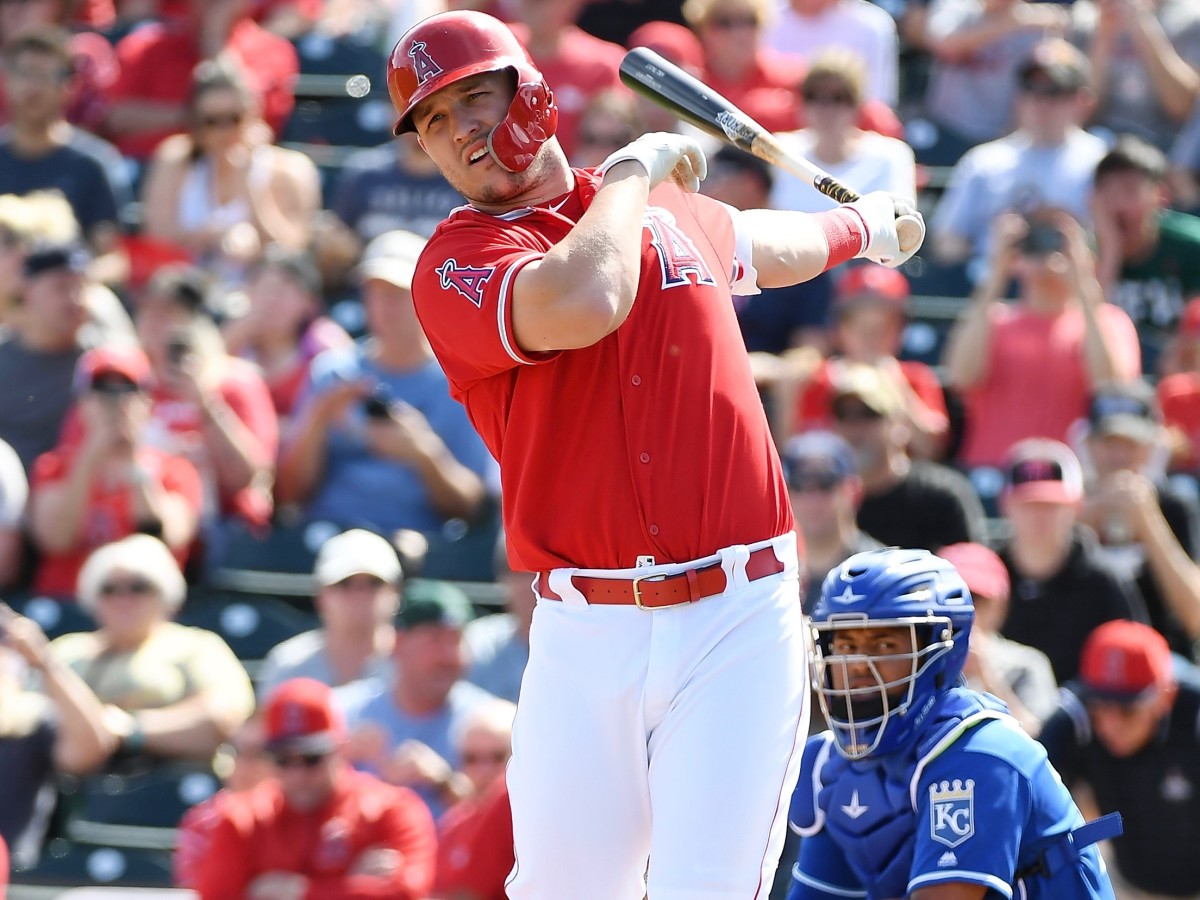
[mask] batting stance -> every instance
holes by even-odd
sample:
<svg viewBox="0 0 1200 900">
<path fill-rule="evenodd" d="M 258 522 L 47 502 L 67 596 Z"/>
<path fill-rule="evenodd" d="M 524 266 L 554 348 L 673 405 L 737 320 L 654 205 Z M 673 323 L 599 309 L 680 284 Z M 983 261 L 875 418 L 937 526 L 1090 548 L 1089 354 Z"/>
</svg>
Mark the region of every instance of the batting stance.
<svg viewBox="0 0 1200 900">
<path fill-rule="evenodd" d="M 558 114 L 553 93 L 509 30 L 496 19 L 475 12 L 450 12 L 424 20 L 400 38 L 387 75 L 400 133 L 413 131 L 445 176 L 469 201 L 438 227 L 419 260 L 413 290 L 417 313 L 457 397 L 501 465 L 505 525 L 512 568 L 533 573 L 537 602 L 509 772 L 517 860 L 508 887 L 510 898 L 625 900 L 765 897 L 780 852 L 787 806 L 807 725 L 804 643 L 798 597 L 797 548 L 786 488 L 732 309 L 731 295 L 804 280 L 855 256 L 902 262 L 894 220 L 913 206 L 881 193 L 820 216 L 764 211 L 742 214 L 696 194 L 706 162 L 695 142 L 673 134 L 648 134 L 615 153 L 595 170 L 572 170 L 554 136 Z"/>
<path fill-rule="evenodd" d="M 974 614 L 970 593 L 952 564 L 925 551 L 888 549 L 856 554 L 828 575 L 813 614 L 813 680 L 829 731 L 809 739 L 791 809 L 791 825 L 803 836 L 789 900 L 859 897 L 925 900 L 975 900 L 1018 897 L 1027 900 L 1084 900 L 1114 896 L 1095 842 L 1120 834 L 1120 817 L 1114 814 L 1086 824 L 1040 745 L 1026 734 L 996 698 L 959 686 Z"/>
</svg>

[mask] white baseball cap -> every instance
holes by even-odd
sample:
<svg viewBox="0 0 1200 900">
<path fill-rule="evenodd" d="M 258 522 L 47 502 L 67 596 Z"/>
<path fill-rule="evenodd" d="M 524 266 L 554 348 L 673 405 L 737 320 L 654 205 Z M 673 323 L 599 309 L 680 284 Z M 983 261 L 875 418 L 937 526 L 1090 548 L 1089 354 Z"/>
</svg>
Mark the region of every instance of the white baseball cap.
<svg viewBox="0 0 1200 900">
<path fill-rule="evenodd" d="M 358 270 L 359 282 L 378 279 L 402 288 L 411 289 L 417 260 L 426 243 L 426 239 L 414 233 L 402 230 L 393 230 L 382 234 L 372 240 L 364 250 Z"/>
<path fill-rule="evenodd" d="M 338 583 L 356 574 L 369 574 L 391 584 L 399 583 L 403 575 L 398 556 L 389 542 L 379 535 L 360 529 L 352 529 L 331 538 L 323 544 L 317 556 L 314 567 L 314 577 L 318 585 L 323 587 Z"/>
</svg>

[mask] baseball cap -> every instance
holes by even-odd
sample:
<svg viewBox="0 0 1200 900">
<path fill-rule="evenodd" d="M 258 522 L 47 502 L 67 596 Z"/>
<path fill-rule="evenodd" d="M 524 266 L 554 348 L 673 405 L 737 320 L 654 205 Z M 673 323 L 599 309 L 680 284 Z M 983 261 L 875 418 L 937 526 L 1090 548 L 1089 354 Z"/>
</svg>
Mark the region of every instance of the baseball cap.
<svg viewBox="0 0 1200 900">
<path fill-rule="evenodd" d="M 1159 424 L 1156 416 L 1154 390 L 1141 380 L 1129 383 L 1107 386 L 1097 391 L 1090 400 L 1087 419 L 1089 436 L 1119 435 L 1143 443 L 1153 442 L 1159 434 Z"/>
<path fill-rule="evenodd" d="M 1064 94 L 1073 93 L 1087 86 L 1090 78 L 1090 68 L 1086 57 L 1076 48 L 1065 40 L 1055 39 L 1038 43 L 1017 70 L 1018 83 L 1022 89 L 1037 92 Z"/>
<path fill-rule="evenodd" d="M 399 583 L 402 578 L 402 568 L 397 555 L 391 544 L 381 536 L 362 529 L 351 529 L 327 540 L 321 547 L 314 564 L 314 578 L 318 585 L 323 587 L 338 583 L 356 574 L 367 574 L 389 583 Z"/>
<path fill-rule="evenodd" d="M 979 543 L 962 542 L 942 547 L 936 554 L 951 563 L 963 579 L 973 597 L 989 599 L 1006 599 L 1010 592 L 1010 581 L 1006 567 L 1000 557 L 988 547 Z"/>
<path fill-rule="evenodd" d="M 1082 470 L 1077 458 L 1070 448 L 1060 442 L 1043 438 L 1031 438 L 1019 442 L 1011 448 L 1006 469 L 1006 495 L 1012 499 L 1060 503 L 1077 503 L 1082 497 Z"/>
<path fill-rule="evenodd" d="M 1087 638 L 1082 649 L 1079 676 L 1085 697 L 1124 703 L 1135 703 L 1152 690 L 1174 682 L 1171 652 L 1164 636 L 1148 625 L 1128 620 L 1112 620 L 1097 627 Z"/>
<path fill-rule="evenodd" d="M 646 47 L 679 66 L 696 73 L 700 72 L 704 66 L 704 53 L 698 38 L 692 30 L 681 24 L 665 21 L 650 21 L 638 27 L 630 34 L 626 43 L 629 48 Z"/>
<path fill-rule="evenodd" d="M 346 726 L 340 713 L 333 704 L 333 692 L 329 686 L 310 678 L 292 678 L 281 683 L 267 698 L 263 717 L 266 749 L 270 752 L 328 753 L 335 749 L 346 738 Z"/>
<path fill-rule="evenodd" d="M 784 445 L 783 462 L 789 486 L 795 488 L 810 482 L 824 482 L 832 485 L 843 481 L 848 477 L 857 473 L 857 462 L 853 449 L 848 442 L 838 435 L 828 431 L 813 430 L 794 436 Z"/>
<path fill-rule="evenodd" d="M 840 312 L 851 308 L 862 301 L 884 301 L 898 312 L 903 312 L 905 304 L 910 294 L 910 285 L 904 274 L 897 270 L 871 263 L 854 266 L 847 269 L 837 284 L 835 294 L 835 306 Z"/>
<path fill-rule="evenodd" d="M 80 242 L 51 242 L 35 244 L 26 255 L 23 262 L 23 273 L 26 278 L 32 278 L 53 271 L 64 270 L 78 274 L 85 273 L 91 260 L 90 254 Z"/>
<path fill-rule="evenodd" d="M 428 624 L 456 627 L 462 627 L 474 617 L 473 609 L 467 596 L 461 589 L 447 582 L 430 579 L 414 579 L 405 584 L 400 610 L 396 618 L 397 629 L 406 630 Z"/>
<path fill-rule="evenodd" d="M 854 397 L 880 416 L 888 416 L 899 412 L 903 406 L 903 400 L 898 390 L 877 367 L 860 363 L 842 363 L 831 368 L 831 405 L 836 419 L 838 401 L 846 397 Z"/>
<path fill-rule="evenodd" d="M 1187 301 L 1181 316 L 1178 329 L 1180 335 L 1192 338 L 1200 337 L 1200 294 Z"/>
<path fill-rule="evenodd" d="M 151 365 L 144 351 L 135 346 L 111 345 L 91 349 L 81 356 L 76 367 L 73 386 L 77 393 L 90 389 L 103 380 L 114 378 L 122 379 L 137 387 L 146 388 L 151 380 Z"/>
<path fill-rule="evenodd" d="M 393 230 L 377 236 L 367 245 L 358 268 L 359 282 L 376 279 L 407 289 L 411 288 L 417 260 L 426 243 L 426 239 L 414 233 L 402 230 Z"/>
</svg>

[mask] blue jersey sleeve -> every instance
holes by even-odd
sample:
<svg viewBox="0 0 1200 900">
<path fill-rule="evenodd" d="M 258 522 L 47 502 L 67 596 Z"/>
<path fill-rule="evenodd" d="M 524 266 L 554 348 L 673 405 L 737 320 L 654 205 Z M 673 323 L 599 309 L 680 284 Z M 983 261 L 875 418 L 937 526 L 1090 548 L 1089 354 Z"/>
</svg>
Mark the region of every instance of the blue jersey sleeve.
<svg viewBox="0 0 1200 900">
<path fill-rule="evenodd" d="M 842 850 L 828 834 L 822 830 L 802 839 L 799 858 L 792 871 L 792 884 L 786 900 L 844 900 L 848 898 L 866 898 L 867 894 L 853 873 Z"/>
<path fill-rule="evenodd" d="M 909 891 L 932 884 L 961 882 L 988 886 L 990 896 L 1013 897 L 1012 885 L 1023 834 L 1031 815 L 1034 795 L 1028 779 L 1001 754 L 963 751 L 960 746 L 951 746 L 927 765 L 913 786 L 917 825 Z M 1013 733 L 1014 743 L 1021 736 Z"/>
</svg>

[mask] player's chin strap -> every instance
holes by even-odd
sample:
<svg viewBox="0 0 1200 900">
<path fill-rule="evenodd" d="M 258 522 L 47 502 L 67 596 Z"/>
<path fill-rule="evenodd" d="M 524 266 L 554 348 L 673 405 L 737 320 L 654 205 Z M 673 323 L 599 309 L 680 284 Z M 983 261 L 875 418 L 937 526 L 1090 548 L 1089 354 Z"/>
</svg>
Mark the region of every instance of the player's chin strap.
<svg viewBox="0 0 1200 900">
<path fill-rule="evenodd" d="M 1015 871 L 1015 878 L 1019 880 L 1037 876 L 1053 877 L 1059 870 L 1075 863 L 1084 848 L 1098 842 L 1120 836 L 1123 832 L 1123 823 L 1120 813 L 1112 812 L 1057 837 L 1054 842 L 1043 848 L 1033 863 Z"/>
</svg>

